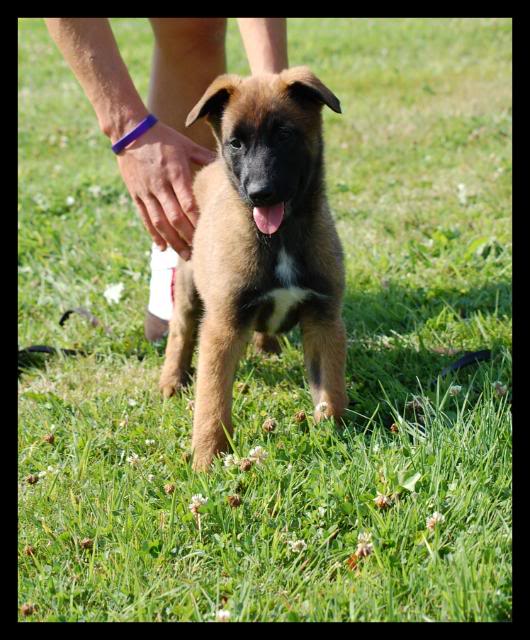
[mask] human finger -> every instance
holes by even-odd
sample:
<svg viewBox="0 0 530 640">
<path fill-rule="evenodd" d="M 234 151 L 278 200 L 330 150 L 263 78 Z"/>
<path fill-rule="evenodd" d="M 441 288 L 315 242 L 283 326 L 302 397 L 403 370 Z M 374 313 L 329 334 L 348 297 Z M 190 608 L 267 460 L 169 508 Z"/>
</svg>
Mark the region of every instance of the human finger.
<svg viewBox="0 0 530 640">
<path fill-rule="evenodd" d="M 143 223 L 153 240 L 157 245 L 161 251 L 165 251 L 167 247 L 167 244 L 163 237 L 160 235 L 154 227 L 151 221 L 145 205 L 140 197 L 135 197 L 134 200 L 138 210 Z"/>
<path fill-rule="evenodd" d="M 172 183 L 172 187 L 181 209 L 184 214 L 193 226 L 196 227 L 199 215 L 198 209 L 196 204 L 191 186 L 192 182 L 191 172 L 184 170 Z"/>
<path fill-rule="evenodd" d="M 189 246 L 171 225 L 167 219 L 160 203 L 154 194 L 150 193 L 143 199 L 146 206 L 151 222 L 156 230 L 164 239 L 184 260 L 188 260 L 191 255 Z"/>
<path fill-rule="evenodd" d="M 183 211 L 172 188 L 169 184 L 164 190 L 157 194 L 159 201 L 170 224 L 185 241 L 191 246 L 194 232 L 194 228 L 188 218 Z"/>
</svg>

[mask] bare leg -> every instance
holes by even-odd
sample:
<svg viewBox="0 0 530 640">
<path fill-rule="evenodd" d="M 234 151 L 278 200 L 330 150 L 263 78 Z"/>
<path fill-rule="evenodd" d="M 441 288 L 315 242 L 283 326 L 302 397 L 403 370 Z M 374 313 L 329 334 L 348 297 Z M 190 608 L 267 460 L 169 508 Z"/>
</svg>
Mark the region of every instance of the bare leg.
<svg viewBox="0 0 530 640">
<path fill-rule="evenodd" d="M 224 323 L 207 315 L 201 327 L 199 343 L 199 351 L 195 409 L 192 442 L 194 458 L 193 466 L 195 470 L 207 470 L 215 455 L 227 449 L 227 441 L 222 424 L 230 434 L 233 430 L 231 416 L 233 382 L 239 359 L 250 336 L 248 332 L 244 333 L 235 330 Z"/>
<path fill-rule="evenodd" d="M 287 26 L 287 18 L 237 18 L 238 24 L 251 70 L 253 75 L 265 72 L 278 73 L 288 67 Z"/>
<path fill-rule="evenodd" d="M 184 123 L 188 114 L 210 84 L 218 75 L 226 72 L 225 40 L 226 18 L 151 18 L 150 22 L 155 36 L 155 41 L 148 101 L 148 107 L 160 120 L 197 143 L 213 150 L 215 146 L 215 140 L 207 124 L 200 120 L 187 130 Z M 148 312 L 144 324 L 145 335 L 150 342 L 160 340 L 168 331 L 168 322 Z M 180 269 L 180 262 L 175 254 L 175 264 Z M 192 171 L 194 172 L 200 167 L 192 163 Z"/>
<path fill-rule="evenodd" d="M 315 412 L 315 418 L 317 422 L 326 417 L 338 417 L 342 416 L 347 405 L 347 398 L 345 386 L 346 336 L 343 320 L 339 317 L 329 322 L 319 321 L 312 317 L 304 317 L 301 322 L 305 364 L 307 369 L 312 396 L 316 407 Z"/>
<path fill-rule="evenodd" d="M 226 72 L 225 38 L 226 18 L 149 18 L 155 37 L 155 43 L 148 103 L 150 110 L 166 124 L 203 146 L 214 149 L 215 143 L 213 136 L 206 122 L 200 121 L 187 130 L 184 124 L 187 116 L 209 85 L 217 76 Z"/>
</svg>

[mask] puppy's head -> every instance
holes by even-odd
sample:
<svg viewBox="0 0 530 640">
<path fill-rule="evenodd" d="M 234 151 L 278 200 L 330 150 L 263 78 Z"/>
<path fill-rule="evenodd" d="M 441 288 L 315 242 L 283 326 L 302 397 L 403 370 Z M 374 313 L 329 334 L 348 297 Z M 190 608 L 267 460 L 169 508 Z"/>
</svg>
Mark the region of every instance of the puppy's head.
<svg viewBox="0 0 530 640">
<path fill-rule="evenodd" d="M 306 192 L 322 161 L 321 108 L 325 104 L 337 113 L 341 112 L 339 100 L 307 67 L 295 67 L 276 74 L 266 74 L 245 78 L 228 74 L 220 76 L 210 85 L 201 99 L 188 115 L 186 126 L 193 124 L 198 118 L 206 117 L 212 128 L 232 182 L 249 209 L 259 230 L 269 235 L 275 233 Z"/>
</svg>

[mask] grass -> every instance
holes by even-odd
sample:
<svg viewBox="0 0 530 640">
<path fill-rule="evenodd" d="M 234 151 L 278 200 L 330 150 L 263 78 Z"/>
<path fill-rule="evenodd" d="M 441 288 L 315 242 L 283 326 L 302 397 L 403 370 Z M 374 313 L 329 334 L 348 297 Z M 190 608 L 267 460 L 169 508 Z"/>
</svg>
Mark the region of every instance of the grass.
<svg viewBox="0 0 530 640">
<path fill-rule="evenodd" d="M 193 387 L 184 396 L 162 403 L 156 386 L 163 351 L 144 341 L 142 323 L 147 300 L 149 239 L 128 199 L 114 159 L 83 94 L 49 38 L 41 20 L 22 19 L 19 28 L 19 346 L 41 343 L 87 350 L 89 357 L 36 359 L 19 378 L 19 604 L 34 604 L 34 614 L 20 619 L 50 621 L 208 621 L 223 607 L 234 621 L 492 621 L 511 619 L 511 23 L 509 19 L 358 20 L 360 19 L 290 19 L 290 63 L 310 65 L 341 99 L 343 116 L 325 111 L 328 192 L 347 257 L 347 292 L 344 313 L 349 339 L 347 377 L 351 406 L 344 430 L 293 419 L 298 410 L 312 411 L 297 330 L 286 337 L 281 357 L 261 358 L 249 351 L 239 368 L 234 396 L 235 447 L 240 456 L 259 444 L 270 454 L 264 463 L 244 473 L 218 462 L 209 476 L 191 473 L 188 459 Z M 142 94 L 146 96 L 152 41 L 147 20 L 112 20 L 123 55 Z M 462 350 L 492 349 L 491 360 L 432 381 Z M 61 328 L 57 322 L 63 310 L 86 306 L 111 328 L 111 335 L 74 316 Z M 228 58 L 231 72 L 248 73 L 235 24 L 229 21 Z M 349 567 L 361 532 L 372 534 L 373 553 Z M 126 285 L 121 303 L 110 306 L 102 295 L 107 286 L 119 281 Z M 188 506 L 194 493 L 208 496 L 199 527 Z M 379 510 L 374 501 L 378 492 L 397 496 L 390 509 Z M 437 510 L 446 518 L 430 533 L 425 520 Z M 266 434 L 261 425 L 268 416 L 277 420 L 277 430 Z M 304 539 L 308 548 L 296 554 L 286 543 Z M 231 509 L 226 496 L 240 494 L 242 506 Z M 496 380 L 508 386 L 506 396 L 495 392 Z M 26 477 L 46 471 L 36 484 L 27 484 Z M 127 462 L 134 452 L 141 463 Z M 53 445 L 42 439 L 53 432 Z"/>
</svg>

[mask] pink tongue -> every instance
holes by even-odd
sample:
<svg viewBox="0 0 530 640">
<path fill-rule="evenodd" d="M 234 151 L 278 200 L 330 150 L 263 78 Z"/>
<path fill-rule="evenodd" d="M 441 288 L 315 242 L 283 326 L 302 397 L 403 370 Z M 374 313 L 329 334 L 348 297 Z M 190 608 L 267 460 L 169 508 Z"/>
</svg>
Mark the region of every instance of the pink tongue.
<svg viewBox="0 0 530 640">
<path fill-rule="evenodd" d="M 253 212 L 254 220 L 258 228 L 262 233 L 270 235 L 276 232 L 280 226 L 282 222 L 284 214 L 284 203 L 282 202 L 272 206 L 262 207 L 254 207 Z"/>
</svg>

